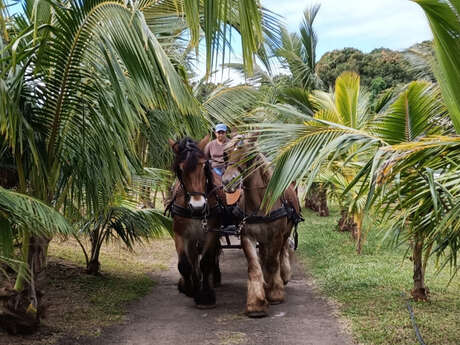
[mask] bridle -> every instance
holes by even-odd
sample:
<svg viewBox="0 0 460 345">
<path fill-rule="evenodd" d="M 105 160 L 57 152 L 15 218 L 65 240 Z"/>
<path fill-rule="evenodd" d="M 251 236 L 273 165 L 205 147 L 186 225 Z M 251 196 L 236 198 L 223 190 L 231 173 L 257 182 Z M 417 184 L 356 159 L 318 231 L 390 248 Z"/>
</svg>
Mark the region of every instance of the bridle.
<svg viewBox="0 0 460 345">
<path fill-rule="evenodd" d="M 204 197 L 207 205 L 207 200 L 209 196 L 215 189 L 213 182 L 212 171 L 211 173 L 210 162 L 206 159 L 204 168 L 205 170 L 205 176 L 206 180 L 205 185 L 205 192 L 191 191 L 187 189 L 184 182 L 182 173 L 182 169 L 178 166 L 176 167 L 175 172 L 180 184 L 181 188 L 184 193 L 186 205 L 189 205 L 189 202 L 192 196 L 196 196 L 196 195 Z M 192 146 L 187 142 L 184 152 L 188 153 L 183 161 L 188 161 L 189 156 L 192 152 L 196 152 L 197 148 Z"/>
</svg>

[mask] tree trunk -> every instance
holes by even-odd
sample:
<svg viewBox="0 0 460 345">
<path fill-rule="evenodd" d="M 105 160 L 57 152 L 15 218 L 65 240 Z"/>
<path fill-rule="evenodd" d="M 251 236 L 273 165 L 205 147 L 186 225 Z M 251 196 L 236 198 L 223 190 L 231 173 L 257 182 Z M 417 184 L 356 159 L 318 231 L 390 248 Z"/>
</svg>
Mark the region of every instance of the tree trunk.
<svg viewBox="0 0 460 345">
<path fill-rule="evenodd" d="M 325 217 L 329 216 L 329 211 L 327 203 L 327 189 L 325 186 L 321 185 L 320 184 L 319 193 L 319 215 L 323 217 Z"/>
<path fill-rule="evenodd" d="M 104 236 L 101 229 L 94 229 L 91 235 L 91 254 L 90 259 L 87 264 L 86 273 L 93 275 L 100 275 L 100 268 L 99 255 L 101 246 L 104 239 Z"/>
<path fill-rule="evenodd" d="M 43 312 L 43 307 L 41 303 L 42 292 L 36 288 L 38 284 L 46 266 L 46 258 L 47 250 L 50 239 L 42 237 L 32 236 L 28 232 L 24 232 L 23 239 L 23 259 L 27 262 L 30 269 L 30 281 L 26 281 L 25 276 L 25 268 L 23 267 L 18 271 L 14 288 L 10 286 L 6 286 L 0 287 L 0 326 L 12 334 L 31 334 L 37 330 L 40 322 L 40 316 Z"/>
<path fill-rule="evenodd" d="M 313 183 L 310 189 L 305 198 L 305 202 L 304 206 L 316 212 L 318 212 L 319 216 L 329 216 L 329 210 L 327 204 L 327 188 L 321 183 Z"/>
<path fill-rule="evenodd" d="M 42 273 L 47 264 L 47 255 L 49 243 L 51 240 L 51 238 L 39 237 L 35 236 L 31 236 L 30 240 L 29 247 L 28 257 L 29 267 L 33 268 L 33 272 L 36 277 Z"/>
<path fill-rule="evenodd" d="M 156 202 L 158 191 L 158 187 L 156 187 L 153 195 L 152 208 L 156 208 Z"/>
<path fill-rule="evenodd" d="M 87 273 L 91 275 L 99 275 L 100 273 L 100 264 L 98 258 L 92 258 L 88 263 L 87 265 L 86 272 Z"/>
<path fill-rule="evenodd" d="M 353 228 L 354 232 L 353 230 L 354 237 L 357 243 L 357 254 L 359 255 L 361 254 L 362 246 L 362 216 L 358 214 L 354 214 L 353 217 L 354 221 Z"/>
<path fill-rule="evenodd" d="M 341 217 L 338 222 L 338 227 L 339 231 L 344 232 L 351 232 L 352 236 L 356 241 L 356 228 L 353 216 L 348 213 L 347 209 L 342 209 L 341 212 Z"/>
<path fill-rule="evenodd" d="M 413 247 L 413 252 L 414 272 L 413 277 L 414 287 L 411 293 L 415 301 L 427 301 L 429 292 L 428 288 L 424 285 L 424 273 L 425 275 L 423 264 L 423 252 L 424 238 L 417 235 Z"/>
</svg>

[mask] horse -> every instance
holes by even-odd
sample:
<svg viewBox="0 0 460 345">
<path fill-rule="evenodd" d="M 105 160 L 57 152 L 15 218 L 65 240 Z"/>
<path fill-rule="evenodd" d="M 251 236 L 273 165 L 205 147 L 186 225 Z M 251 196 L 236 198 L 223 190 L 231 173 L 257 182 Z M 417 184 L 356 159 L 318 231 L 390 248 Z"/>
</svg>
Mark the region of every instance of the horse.
<svg viewBox="0 0 460 345">
<path fill-rule="evenodd" d="M 167 208 L 173 217 L 173 228 L 175 245 L 178 258 L 178 269 L 181 275 L 178 286 L 179 291 L 189 297 L 193 297 L 197 308 L 203 309 L 212 308 L 216 306 L 216 298 L 214 286 L 220 284 L 219 256 L 220 250 L 220 244 L 217 233 L 209 230 L 218 228 L 219 223 L 217 199 L 210 165 L 204 156 L 203 149 L 209 140 L 208 135 L 198 143 L 189 138 L 176 142 L 170 139 L 169 143 L 175 155 L 173 169 L 177 177 L 177 181 L 173 189 L 173 197 Z"/>
<path fill-rule="evenodd" d="M 222 181 L 225 192 L 229 194 L 231 200 L 233 195 L 240 195 L 235 204 L 234 214 L 240 214 L 241 221 L 239 225 L 242 247 L 248 263 L 248 279 L 246 309 L 246 314 L 250 317 L 263 317 L 268 315 L 268 305 L 282 303 L 285 298 L 284 286 L 288 283 L 291 276 L 290 245 L 290 237 L 292 229 L 301 219 L 299 201 L 296 193 L 292 186 L 288 187 L 282 197 L 278 199 L 267 215 L 261 208 L 263 198 L 272 173 L 264 156 L 254 151 L 255 136 L 246 137 L 242 135 L 237 135 L 228 142 L 225 148 L 225 158 L 227 165 Z M 257 254 L 257 245 L 260 249 Z"/>
</svg>

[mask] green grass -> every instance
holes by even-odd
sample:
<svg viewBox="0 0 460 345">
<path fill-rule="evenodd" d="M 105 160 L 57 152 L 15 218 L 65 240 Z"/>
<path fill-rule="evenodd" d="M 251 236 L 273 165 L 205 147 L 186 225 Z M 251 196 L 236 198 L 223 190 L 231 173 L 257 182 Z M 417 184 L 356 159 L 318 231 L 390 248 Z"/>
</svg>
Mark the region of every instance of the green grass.
<svg viewBox="0 0 460 345">
<path fill-rule="evenodd" d="M 338 303 L 341 315 L 348 320 L 355 340 L 361 344 L 397 344 L 418 345 L 407 308 L 407 303 L 412 285 L 412 261 L 403 258 L 407 248 L 392 249 L 384 247 L 377 231 L 369 231 L 361 256 L 356 254 L 355 245 L 349 233 L 339 233 L 336 228 L 339 213 L 333 210 L 330 217 L 319 217 L 307 210 L 304 213 L 306 220 L 299 228 L 299 246 L 297 255 L 312 274 L 319 289 Z M 430 302 L 418 302 L 410 301 L 418 326 L 426 344 L 459 345 L 460 327 L 458 327 L 460 318 L 460 278 L 456 277 L 447 287 L 450 276 L 447 270 L 436 276 L 434 263 L 430 261 L 426 274 L 426 284 L 430 290 Z"/>
</svg>

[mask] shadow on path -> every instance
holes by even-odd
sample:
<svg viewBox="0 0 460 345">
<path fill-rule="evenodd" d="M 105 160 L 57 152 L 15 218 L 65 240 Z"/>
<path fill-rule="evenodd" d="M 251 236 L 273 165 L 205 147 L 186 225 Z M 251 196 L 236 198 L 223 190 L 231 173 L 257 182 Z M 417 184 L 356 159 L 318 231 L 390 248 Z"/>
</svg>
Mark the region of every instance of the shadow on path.
<svg viewBox="0 0 460 345">
<path fill-rule="evenodd" d="M 176 286 L 179 276 L 175 265 L 155 279 L 159 283 L 149 295 L 131 305 L 129 309 L 128 319 L 125 323 L 105 328 L 99 338 L 71 339 L 64 340 L 61 345 L 83 344 L 88 345 L 238 345 L 352 345 L 351 337 L 342 331 L 337 320 L 333 315 L 333 308 L 312 290 L 300 268 L 296 265 L 293 278 L 286 287 L 287 300 L 283 304 L 270 306 L 268 317 L 260 319 L 249 319 L 244 314 L 246 294 L 247 266 L 243 253 L 239 250 L 224 250 L 222 258 L 222 286 L 216 289 L 217 299 L 217 308 L 209 310 L 199 310 L 194 307 L 193 300 L 179 293 Z"/>
</svg>

